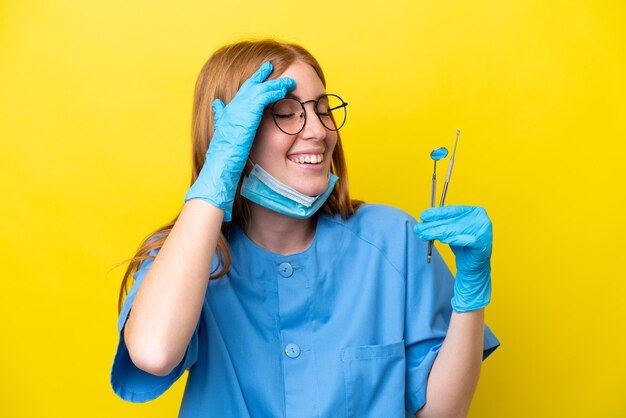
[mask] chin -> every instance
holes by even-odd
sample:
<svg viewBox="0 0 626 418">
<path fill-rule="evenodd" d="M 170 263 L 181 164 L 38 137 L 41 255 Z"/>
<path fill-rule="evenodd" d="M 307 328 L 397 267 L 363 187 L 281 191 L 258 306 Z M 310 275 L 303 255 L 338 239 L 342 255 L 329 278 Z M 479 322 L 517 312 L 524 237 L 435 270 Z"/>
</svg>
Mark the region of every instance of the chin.
<svg viewBox="0 0 626 418">
<path fill-rule="evenodd" d="M 312 185 L 293 187 L 293 188 L 301 193 L 302 193 L 309 196 L 317 196 L 325 192 L 327 187 L 327 183 L 326 183 L 322 185 Z"/>
</svg>

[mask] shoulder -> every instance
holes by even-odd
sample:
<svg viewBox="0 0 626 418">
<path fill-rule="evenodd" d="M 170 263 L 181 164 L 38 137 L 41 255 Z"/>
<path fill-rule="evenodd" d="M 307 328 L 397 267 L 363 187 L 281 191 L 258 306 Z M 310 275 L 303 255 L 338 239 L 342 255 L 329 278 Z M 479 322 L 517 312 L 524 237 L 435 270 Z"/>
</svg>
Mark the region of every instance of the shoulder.
<svg viewBox="0 0 626 418">
<path fill-rule="evenodd" d="M 415 221 L 414 217 L 405 211 L 394 206 L 383 204 L 365 204 L 361 205 L 361 212 L 357 211 L 357 214 L 364 218 L 374 219 L 378 219 L 382 221 L 387 221 L 387 223 L 392 224 L 399 222 L 404 222 L 408 220 L 412 220 Z"/>
<path fill-rule="evenodd" d="M 412 215 L 398 208 L 382 204 L 362 204 L 356 212 L 349 218 L 344 220 L 337 216 L 329 219 L 334 228 L 342 229 L 345 235 L 350 236 L 348 247 L 353 251 L 359 248 L 356 244 L 361 243 L 385 259 L 402 275 L 406 274 L 407 256 L 417 249 L 421 245 L 417 236 L 413 231 L 413 227 L 417 221 Z"/>
<path fill-rule="evenodd" d="M 383 236 L 391 234 L 395 235 L 401 231 L 407 230 L 407 226 L 412 227 L 417 221 L 413 216 L 403 210 L 393 206 L 382 204 L 374 204 L 364 203 L 358 209 L 350 218 L 344 220 L 337 216 L 331 218 L 331 222 L 341 225 L 362 237 Z"/>
</svg>

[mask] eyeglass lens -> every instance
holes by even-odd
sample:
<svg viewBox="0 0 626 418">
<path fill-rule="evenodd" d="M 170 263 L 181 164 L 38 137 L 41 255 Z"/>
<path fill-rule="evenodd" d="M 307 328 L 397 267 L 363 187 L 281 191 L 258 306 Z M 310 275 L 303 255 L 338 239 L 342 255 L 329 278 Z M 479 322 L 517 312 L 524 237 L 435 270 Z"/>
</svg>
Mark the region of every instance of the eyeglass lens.
<svg viewBox="0 0 626 418">
<path fill-rule="evenodd" d="M 304 106 L 300 101 L 290 98 L 285 98 L 276 102 L 273 107 L 273 118 L 279 128 L 284 132 L 288 134 L 298 134 L 304 127 L 306 116 Z M 316 113 L 323 125 L 330 130 L 335 131 L 341 128 L 345 122 L 346 118 L 346 108 L 347 104 L 338 96 L 330 94 L 320 97 L 316 102 Z"/>
</svg>

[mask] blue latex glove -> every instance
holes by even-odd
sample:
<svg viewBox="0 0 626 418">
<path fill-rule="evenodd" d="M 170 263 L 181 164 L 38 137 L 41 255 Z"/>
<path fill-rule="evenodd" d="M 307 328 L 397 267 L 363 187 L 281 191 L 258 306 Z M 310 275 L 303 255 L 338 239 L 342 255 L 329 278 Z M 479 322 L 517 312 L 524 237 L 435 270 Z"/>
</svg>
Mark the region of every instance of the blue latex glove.
<svg viewBox="0 0 626 418">
<path fill-rule="evenodd" d="M 224 221 L 232 221 L 232 207 L 235 197 L 237 185 L 239 181 L 266 106 L 285 97 L 286 93 L 294 89 L 297 83 L 292 78 L 284 77 L 264 82 L 272 71 L 272 64 L 267 60 L 250 78 L 245 81 L 227 106 L 219 99 L 215 99 L 212 105 L 214 116 L 214 133 L 207 151 L 205 161 L 197 179 L 186 194 L 185 201 L 196 198 L 206 200 L 224 211 Z"/>
<path fill-rule="evenodd" d="M 456 258 L 457 272 L 454 287 L 454 295 L 451 300 L 452 308 L 458 313 L 479 309 L 489 304 L 491 295 L 491 267 L 490 262 L 492 250 L 492 224 L 486 212 L 482 207 L 467 206 L 444 206 L 428 209 L 422 212 L 420 216 L 423 222 L 415 224 L 414 230 L 422 240 L 438 240 L 443 243 L 449 244 Z"/>
</svg>

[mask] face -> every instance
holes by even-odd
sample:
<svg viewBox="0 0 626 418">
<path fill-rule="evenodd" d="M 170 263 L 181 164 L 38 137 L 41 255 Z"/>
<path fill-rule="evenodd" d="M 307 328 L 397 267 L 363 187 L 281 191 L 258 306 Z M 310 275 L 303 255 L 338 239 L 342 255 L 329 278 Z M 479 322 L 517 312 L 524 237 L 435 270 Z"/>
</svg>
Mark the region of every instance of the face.
<svg viewBox="0 0 626 418">
<path fill-rule="evenodd" d="M 311 102 L 304 105 L 306 112 L 306 122 L 302 131 L 295 135 L 290 135 L 283 132 L 277 127 L 273 119 L 271 111 L 265 111 L 258 129 L 250 154 L 250 159 L 260 166 L 278 180 L 304 194 L 311 196 L 315 196 L 324 192 L 327 187 L 332 155 L 337 139 L 337 132 L 326 129 L 314 111 L 315 102 Z M 296 88 L 288 93 L 288 97 L 293 97 L 302 102 L 316 99 L 326 93 L 324 86 L 313 68 L 309 64 L 295 62 L 282 73 L 279 77 L 290 77 L 296 81 Z M 300 163 L 300 158 L 308 156 L 309 160 L 321 154 L 323 159 L 319 164 Z"/>
</svg>

